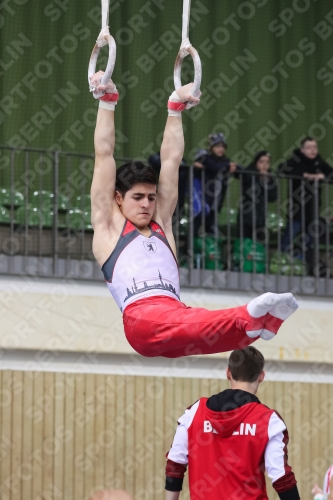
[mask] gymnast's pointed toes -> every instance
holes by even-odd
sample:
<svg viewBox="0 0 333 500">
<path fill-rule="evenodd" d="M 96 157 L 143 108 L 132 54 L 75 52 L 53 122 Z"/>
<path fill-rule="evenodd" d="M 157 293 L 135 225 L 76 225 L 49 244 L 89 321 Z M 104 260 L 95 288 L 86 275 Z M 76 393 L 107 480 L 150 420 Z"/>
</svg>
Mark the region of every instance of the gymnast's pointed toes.
<svg viewBox="0 0 333 500">
<path fill-rule="evenodd" d="M 270 292 L 261 295 L 250 301 L 247 305 L 247 309 L 250 315 L 255 318 L 258 318 L 267 314 L 272 307 L 276 303 L 275 299 L 275 295 L 278 295 Z"/>
<path fill-rule="evenodd" d="M 296 311 L 299 306 L 298 303 L 292 293 L 285 293 L 283 294 L 277 294 L 278 298 L 275 304 L 269 311 L 271 315 L 284 321 Z"/>
<path fill-rule="evenodd" d="M 247 309 L 249 313 L 252 317 L 257 318 L 265 315 L 269 313 L 273 316 L 282 320 L 287 319 L 299 306 L 297 302 L 292 293 L 286 293 L 278 294 L 269 292 L 255 298 L 247 304 Z"/>
</svg>

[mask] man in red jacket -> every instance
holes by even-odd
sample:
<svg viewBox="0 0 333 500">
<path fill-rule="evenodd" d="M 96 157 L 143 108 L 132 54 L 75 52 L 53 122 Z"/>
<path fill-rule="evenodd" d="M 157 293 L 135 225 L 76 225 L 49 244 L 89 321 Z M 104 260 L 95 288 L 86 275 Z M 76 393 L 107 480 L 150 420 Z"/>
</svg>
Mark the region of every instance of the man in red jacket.
<svg viewBox="0 0 333 500">
<path fill-rule="evenodd" d="M 178 427 L 170 450 L 167 456 L 166 475 L 166 500 L 177 500 L 182 489 L 183 478 L 188 464 L 189 470 L 190 500 L 268 500 L 264 474 L 266 470 L 281 500 L 299 500 L 299 495 L 294 474 L 287 462 L 288 431 L 284 422 L 277 412 L 260 403 L 259 399 L 255 396 L 259 385 L 264 379 L 264 356 L 255 348 L 250 346 L 240 350 L 236 350 L 231 353 L 227 370 L 227 377 L 231 384 L 231 388 L 208 398 L 201 398 L 185 411 L 184 415 L 178 420 Z"/>
</svg>

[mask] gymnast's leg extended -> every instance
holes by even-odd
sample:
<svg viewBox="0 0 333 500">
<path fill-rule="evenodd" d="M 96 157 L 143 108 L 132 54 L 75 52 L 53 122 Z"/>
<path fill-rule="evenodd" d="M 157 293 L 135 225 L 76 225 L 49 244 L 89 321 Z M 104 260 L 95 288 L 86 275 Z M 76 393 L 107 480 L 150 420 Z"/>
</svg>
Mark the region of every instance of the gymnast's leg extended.
<svg viewBox="0 0 333 500">
<path fill-rule="evenodd" d="M 131 306 L 127 307 L 124 313 L 124 326 L 127 339 L 133 348 L 142 355 L 147 357 L 158 356 L 173 358 L 184 356 L 210 354 L 243 348 L 260 338 L 267 340 L 273 338 L 284 321 L 297 309 L 298 305 L 295 299 L 291 293 L 280 294 L 266 293 L 256 298 L 246 305 L 233 308 L 213 311 L 201 308 L 193 308 L 167 297 L 152 297 L 134 302 Z"/>
</svg>

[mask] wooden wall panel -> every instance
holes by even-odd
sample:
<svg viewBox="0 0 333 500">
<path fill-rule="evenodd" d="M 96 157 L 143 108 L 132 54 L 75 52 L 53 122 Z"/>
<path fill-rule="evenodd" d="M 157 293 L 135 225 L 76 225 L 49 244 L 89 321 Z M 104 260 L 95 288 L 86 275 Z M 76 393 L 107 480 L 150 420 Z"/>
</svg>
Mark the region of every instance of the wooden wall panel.
<svg viewBox="0 0 333 500">
<path fill-rule="evenodd" d="M 36 372 L 34 377 L 32 413 L 33 427 L 33 449 L 32 460 L 33 474 L 32 495 L 32 499 L 40 498 L 43 490 L 42 484 L 43 484 L 43 439 L 43 422 L 45 414 L 44 407 L 44 373 Z"/>
<path fill-rule="evenodd" d="M 2 415 L 1 428 L 2 453 L 0 468 L 1 468 L 1 497 L 5 500 L 9 500 L 11 495 L 11 457 L 13 449 L 12 430 L 12 392 L 11 388 L 12 372 L 3 372 L 2 375 L 1 410 Z"/>
<path fill-rule="evenodd" d="M 43 410 L 42 431 L 43 438 L 42 443 L 42 464 L 43 462 L 42 471 L 42 498 L 48 496 L 52 497 L 54 494 L 53 470 L 54 472 L 55 445 L 54 414 L 57 409 L 56 406 L 56 401 L 54 392 L 55 384 L 54 385 L 55 373 L 48 372 L 43 374 L 44 378 Z"/>
<path fill-rule="evenodd" d="M 87 378 L 82 374 L 75 374 L 74 377 L 75 382 L 74 389 L 74 410 L 71 417 L 73 421 L 73 493 L 73 498 L 84 498 L 85 492 L 85 478 L 86 472 L 91 469 L 89 460 L 92 460 L 86 456 L 86 452 L 87 442 L 90 437 L 88 432 L 88 426 L 92 416 L 92 412 L 94 409 L 94 400 L 89 404 L 88 398 L 93 399 L 94 397 L 94 391 L 87 393 L 86 390 L 87 379 L 89 382 L 93 380 L 94 374 Z"/>
<path fill-rule="evenodd" d="M 95 461 L 102 465 L 99 467 L 95 467 L 94 483 L 93 487 L 104 487 L 105 467 L 105 446 L 102 439 L 104 430 L 106 427 L 105 415 L 106 405 L 105 375 L 95 375 L 95 387 L 96 405 L 99 409 L 96 413 L 95 426 L 94 432 L 95 436 Z"/>
<path fill-rule="evenodd" d="M 228 387 L 228 382 L 214 379 L 194 379 L 60 373 L 22 372 L 0 371 L 0 479 L 2 500 L 87 500 L 94 490 L 104 488 L 125 488 L 139 500 L 164 499 L 164 475 L 165 455 L 171 444 L 179 416 L 201 396 L 208 396 Z M 322 483 L 324 472 L 333 459 L 333 385 L 324 384 L 263 382 L 258 395 L 262 402 L 276 409 L 286 421 L 290 436 L 289 461 L 295 471 L 302 497 L 306 499 L 314 482 Z M 276 495 L 268 481 L 269 499 L 277 499 Z M 186 486 L 180 498 L 189 499 Z"/>
<path fill-rule="evenodd" d="M 64 454 L 62 474 L 63 478 L 62 482 L 63 486 L 62 492 L 64 500 L 72 500 L 75 498 L 74 493 L 75 467 L 74 468 L 75 454 L 75 431 L 78 431 L 84 422 L 83 409 L 80 418 L 75 414 L 76 408 L 76 399 L 78 391 L 76 389 L 77 381 L 77 377 L 85 378 L 81 375 L 71 374 L 64 374 L 66 390 L 65 392 L 64 411 Z"/>
<path fill-rule="evenodd" d="M 16 480 L 21 474 L 20 468 L 22 461 L 22 431 L 23 417 L 22 413 L 23 409 L 23 372 L 13 372 L 12 375 L 11 389 L 12 399 L 12 439 L 13 447 L 11 457 L 11 465 L 12 487 L 11 496 L 12 500 L 20 500 L 22 495 L 22 481 Z"/>
<path fill-rule="evenodd" d="M 85 485 L 81 494 L 78 487 L 74 498 L 89 497 L 94 488 L 94 471 L 97 464 L 96 455 L 96 448 L 97 444 L 95 441 L 95 423 L 96 415 L 101 409 L 101 403 L 96 399 L 95 384 L 96 375 L 92 375 L 88 377 L 85 375 L 84 411 L 85 409 L 85 427 L 83 428 L 84 456 L 84 467 L 80 467 L 80 475 L 77 479 L 76 483 Z"/>
<path fill-rule="evenodd" d="M 117 459 L 116 446 L 116 435 L 114 431 L 114 423 L 116 419 L 117 389 L 117 376 L 107 375 L 105 378 L 105 393 L 106 391 L 105 410 L 106 418 L 105 423 L 105 427 L 98 436 L 99 442 L 105 449 L 104 480 L 105 488 L 110 489 L 119 488 L 119 485 L 116 479 L 116 463 Z M 136 381 L 136 377 L 133 382 L 134 384 Z M 142 418 L 139 422 L 143 422 Z"/>
<path fill-rule="evenodd" d="M 55 373 L 54 382 L 54 397 L 55 401 L 54 422 L 54 449 L 53 488 L 55 500 L 63 490 L 64 472 L 65 447 L 67 438 L 65 434 L 65 403 L 67 387 L 65 381 L 65 374 L 61 373 Z"/>
</svg>

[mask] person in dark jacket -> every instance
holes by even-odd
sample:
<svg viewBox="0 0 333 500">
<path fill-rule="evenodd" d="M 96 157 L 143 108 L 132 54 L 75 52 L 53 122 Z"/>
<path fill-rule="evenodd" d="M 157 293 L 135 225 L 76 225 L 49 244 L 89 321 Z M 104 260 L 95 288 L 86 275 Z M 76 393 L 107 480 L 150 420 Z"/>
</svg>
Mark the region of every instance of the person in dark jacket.
<svg viewBox="0 0 333 500">
<path fill-rule="evenodd" d="M 286 252 L 290 251 L 292 242 L 298 234 L 300 236 L 295 243 L 295 248 L 300 247 L 300 251 L 305 248 L 305 254 L 303 257 L 307 263 L 311 274 L 314 272 L 315 262 L 313 245 L 315 238 L 319 238 L 321 230 L 326 228 L 321 228 L 319 216 L 322 194 L 322 181 L 332 182 L 333 178 L 333 168 L 324 161 L 318 153 L 318 148 L 317 141 L 310 137 L 306 137 L 301 143 L 300 149 L 296 149 L 293 153 L 292 157 L 279 166 L 278 170 L 280 175 L 284 177 L 290 177 L 289 186 L 289 196 L 285 208 L 287 220 L 287 225 L 281 243 L 281 249 Z"/>
<path fill-rule="evenodd" d="M 205 226 L 202 231 L 207 234 L 215 234 L 215 220 L 217 220 L 218 214 L 222 207 L 228 185 L 230 174 L 233 174 L 242 168 L 225 156 L 227 145 L 224 133 L 210 134 L 208 138 L 209 148 L 203 152 L 201 157 L 196 159 L 193 166 L 204 169 L 205 177 L 204 193 L 206 205 L 209 207 L 209 212 L 205 217 Z M 202 220 L 201 213 L 194 218 L 194 235 L 197 236 Z"/>
<path fill-rule="evenodd" d="M 268 174 L 270 168 L 271 160 L 270 153 L 264 150 L 257 153 L 254 157 L 250 165 L 243 170 L 241 185 L 242 192 L 239 206 L 238 219 L 239 236 L 245 238 L 250 238 L 260 242 L 265 242 L 266 228 L 267 204 L 276 201 L 277 197 L 277 190 L 276 179 Z"/>
</svg>

